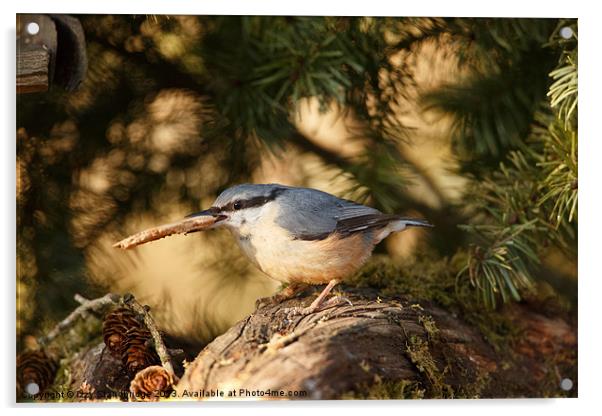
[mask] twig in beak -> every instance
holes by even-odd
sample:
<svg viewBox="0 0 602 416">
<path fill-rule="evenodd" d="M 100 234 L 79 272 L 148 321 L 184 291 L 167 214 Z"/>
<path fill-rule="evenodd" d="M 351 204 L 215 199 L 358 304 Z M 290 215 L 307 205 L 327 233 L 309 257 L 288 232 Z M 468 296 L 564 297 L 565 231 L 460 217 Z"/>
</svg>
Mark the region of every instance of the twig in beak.
<svg viewBox="0 0 602 416">
<path fill-rule="evenodd" d="M 219 216 L 204 215 L 187 218 L 174 223 L 166 224 L 151 228 L 132 235 L 114 244 L 113 247 L 125 249 L 129 249 L 145 243 L 163 238 L 175 234 L 185 234 L 193 232 L 205 230 L 221 219 Z"/>
</svg>

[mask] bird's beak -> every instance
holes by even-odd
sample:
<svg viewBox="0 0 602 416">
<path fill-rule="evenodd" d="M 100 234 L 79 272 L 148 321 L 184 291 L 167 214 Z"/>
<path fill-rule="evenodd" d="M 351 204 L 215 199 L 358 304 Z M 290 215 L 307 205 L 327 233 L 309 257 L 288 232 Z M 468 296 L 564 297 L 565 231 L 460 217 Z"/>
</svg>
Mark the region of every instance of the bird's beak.
<svg viewBox="0 0 602 416">
<path fill-rule="evenodd" d="M 212 207 L 212 208 L 187 215 L 185 218 L 189 218 L 206 216 L 210 216 L 214 218 L 216 223 L 223 220 L 227 218 L 227 216 L 219 212 L 216 208 Z"/>
</svg>

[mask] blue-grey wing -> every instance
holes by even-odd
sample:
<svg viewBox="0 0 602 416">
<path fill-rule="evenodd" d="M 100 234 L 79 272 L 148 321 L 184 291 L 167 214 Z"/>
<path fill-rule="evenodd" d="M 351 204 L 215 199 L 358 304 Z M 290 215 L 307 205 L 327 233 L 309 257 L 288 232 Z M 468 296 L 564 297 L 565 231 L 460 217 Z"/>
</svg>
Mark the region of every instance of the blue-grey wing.
<svg viewBox="0 0 602 416">
<path fill-rule="evenodd" d="M 351 201 L 345 200 L 323 192 L 302 188 L 289 188 L 278 197 L 279 214 L 276 220 L 277 224 L 288 230 L 296 239 L 309 240 L 318 240 L 323 239 L 336 232 L 342 236 L 347 236 L 357 232 L 383 227 L 391 221 L 394 216 L 384 214 L 377 210 Z"/>
</svg>

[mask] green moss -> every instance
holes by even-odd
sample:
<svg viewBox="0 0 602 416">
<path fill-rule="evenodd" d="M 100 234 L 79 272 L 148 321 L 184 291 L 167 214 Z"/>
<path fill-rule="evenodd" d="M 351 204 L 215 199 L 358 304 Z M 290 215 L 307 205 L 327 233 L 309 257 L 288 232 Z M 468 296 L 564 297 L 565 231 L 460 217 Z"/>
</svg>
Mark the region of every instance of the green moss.
<svg viewBox="0 0 602 416">
<path fill-rule="evenodd" d="M 409 337 L 404 353 L 413 362 L 424 377 L 424 383 L 414 382 L 424 393 L 424 397 L 453 397 L 474 398 L 494 394 L 498 397 L 559 397 L 576 395 L 576 386 L 569 392 L 560 391 L 558 374 L 576 381 L 576 355 L 570 351 L 565 352 L 570 357 L 561 357 L 557 354 L 551 358 L 545 380 L 526 389 L 520 382 L 520 391 L 514 391 L 512 386 L 502 386 L 484 370 L 480 370 L 469 363 L 458 362 L 457 355 L 440 339 L 439 330 L 433 318 L 424 314 L 427 303 L 435 303 L 477 329 L 498 355 L 498 366 L 501 372 L 512 371 L 520 378 L 522 357 L 517 355 L 514 348 L 523 337 L 520 322 L 516 320 L 516 315 L 509 313 L 506 307 L 493 310 L 485 308 L 476 296 L 476 292 L 467 281 L 458 281 L 454 272 L 464 260 L 461 253 L 451 258 L 419 257 L 402 265 L 396 263 L 386 256 L 376 256 L 348 281 L 349 285 L 361 288 L 369 287 L 378 290 L 379 296 L 400 297 L 409 302 L 419 315 L 418 321 L 424 328 L 428 337 Z M 548 285 L 528 298 L 528 304 L 540 312 L 571 319 L 569 308 L 558 300 L 557 294 Z M 377 383 L 374 387 L 375 391 L 385 388 Z"/>
<path fill-rule="evenodd" d="M 421 376 L 421 380 L 382 381 L 378 375 L 374 375 L 374 384 L 360 386 L 352 392 L 342 395 L 343 399 L 400 399 L 445 398 L 478 398 L 489 383 L 488 374 L 478 372 L 474 365 L 467 365 L 460 360 L 445 341 L 441 339 L 439 328 L 431 315 L 419 314 L 418 321 L 424 328 L 426 334 L 417 334 L 407 335 L 406 347 L 402 352 L 413 365 Z M 370 367 L 363 362 L 359 364 L 365 371 L 370 372 Z M 411 306 L 422 312 L 423 308 L 418 303 Z M 456 378 L 450 377 L 452 373 L 456 374 Z M 450 382 L 454 383 L 453 387 Z"/>
<path fill-rule="evenodd" d="M 461 385 L 457 387 L 456 392 L 457 398 L 475 399 L 481 397 L 483 391 L 487 389 L 491 381 L 489 374 L 483 371 L 479 371 L 476 377 L 474 382 L 470 383 L 466 383 Z"/>
<path fill-rule="evenodd" d="M 414 259 L 408 263 L 400 264 L 395 263 L 390 257 L 383 255 L 374 255 L 366 265 L 347 281 L 349 284 L 359 287 L 373 287 L 381 290 L 384 295 L 393 295 L 401 292 L 417 299 L 435 300 L 444 305 L 455 302 L 453 290 L 455 285 L 455 277 L 452 271 L 458 269 L 454 266 L 455 260 L 447 258 L 430 259 L 426 257 Z"/>
<path fill-rule="evenodd" d="M 411 336 L 407 342 L 405 352 L 409 359 L 414 364 L 421 374 L 423 374 L 428 382 L 427 392 L 429 397 L 436 398 L 454 398 L 454 393 L 453 388 L 444 381 L 447 367 L 442 371 L 440 371 L 435 360 L 430 352 L 429 343 L 421 338 L 416 336 Z"/>
<path fill-rule="evenodd" d="M 439 330 L 434 320 L 431 316 L 423 315 L 422 314 L 419 318 L 419 322 L 422 324 L 426 331 L 429 338 L 429 339 L 433 340 L 436 339 L 439 333 Z"/>
<path fill-rule="evenodd" d="M 71 387 L 72 380 L 71 367 L 72 358 L 61 360 L 59 368 L 55 379 L 53 384 L 49 390 L 56 392 L 66 392 L 72 390 Z M 65 395 L 65 396 L 56 401 L 65 401 L 65 399 L 69 397 Z"/>
<path fill-rule="evenodd" d="M 93 341 L 97 340 L 102 332 L 102 321 L 93 315 L 89 315 L 84 319 L 80 319 L 72 326 L 69 329 L 62 332 L 49 344 L 51 348 L 59 351 L 61 356 L 68 356 L 73 354 L 73 352 L 89 345 Z"/>
<path fill-rule="evenodd" d="M 82 352 L 99 343 L 102 342 L 102 322 L 91 314 L 86 319 L 82 319 L 77 322 L 70 328 L 56 338 L 50 343 L 50 347 L 61 357 L 55 379 L 52 386 L 47 391 L 64 392 L 72 390 L 72 377 L 71 370 L 73 361 L 79 358 L 77 351 Z M 75 400 L 64 395 L 48 401 L 73 401 Z"/>
<path fill-rule="evenodd" d="M 485 338 L 497 351 L 504 350 L 514 341 L 519 334 L 511 320 L 499 311 L 486 309 L 479 302 L 473 289 L 465 282 L 458 282 L 454 272 L 463 261 L 462 255 L 457 255 L 452 258 L 439 258 L 419 257 L 403 265 L 396 264 L 388 256 L 376 256 L 347 282 L 350 286 L 375 288 L 385 296 L 404 296 L 415 302 L 425 301 L 433 302 L 478 328 Z"/>
<path fill-rule="evenodd" d="M 386 400 L 407 399 L 420 399 L 424 398 L 425 390 L 421 387 L 421 383 L 409 380 L 391 381 L 383 381 L 379 379 L 371 385 L 367 386 L 362 386 L 354 391 L 343 394 L 340 398 L 345 400 L 354 399 Z"/>
</svg>

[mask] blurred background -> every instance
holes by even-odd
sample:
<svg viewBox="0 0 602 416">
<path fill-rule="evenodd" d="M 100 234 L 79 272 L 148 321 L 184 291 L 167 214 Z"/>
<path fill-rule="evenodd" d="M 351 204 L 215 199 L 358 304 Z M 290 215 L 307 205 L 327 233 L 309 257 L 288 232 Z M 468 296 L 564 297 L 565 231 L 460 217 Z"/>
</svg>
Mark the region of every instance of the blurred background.
<svg viewBox="0 0 602 416">
<path fill-rule="evenodd" d="M 17 337 L 21 343 L 48 330 L 76 307 L 75 293 L 91 298 L 110 292 L 135 294 L 140 301 L 150 305 L 161 327 L 173 335 L 205 343 L 254 310 L 255 299 L 273 294 L 279 286 L 256 270 L 244 257 L 226 230 L 170 237 L 126 252 L 110 247 L 114 242 L 141 229 L 173 221 L 209 205 L 222 190 L 236 183 L 277 183 L 316 188 L 390 212 L 426 218 L 436 225 L 433 230 L 409 230 L 386 239 L 375 251 L 395 265 L 438 264 L 457 286 L 465 288 L 471 302 L 492 309 L 546 292 L 575 312 L 577 268 L 577 23 L 566 19 L 503 19 L 84 15 L 78 17 L 85 31 L 89 68 L 81 88 L 71 93 L 54 87 L 47 93 L 22 94 L 17 97 Z"/>
</svg>

